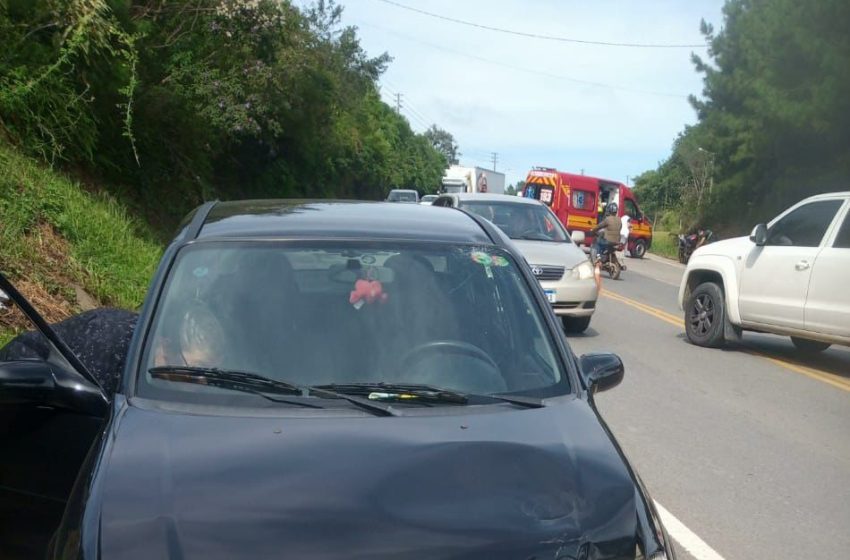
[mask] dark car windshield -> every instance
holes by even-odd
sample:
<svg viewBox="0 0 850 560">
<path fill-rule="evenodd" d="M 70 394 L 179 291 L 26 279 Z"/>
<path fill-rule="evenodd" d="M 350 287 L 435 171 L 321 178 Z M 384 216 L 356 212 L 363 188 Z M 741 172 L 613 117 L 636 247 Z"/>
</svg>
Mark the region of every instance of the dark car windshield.
<svg viewBox="0 0 850 560">
<path fill-rule="evenodd" d="M 570 241 L 567 233 L 557 218 L 549 209 L 542 205 L 512 202 L 485 201 L 462 201 L 462 207 L 491 221 L 512 239 L 560 242 Z"/>
<path fill-rule="evenodd" d="M 397 202 L 417 202 L 417 193 L 414 191 L 391 191 L 388 197 L 388 201 Z"/>
<path fill-rule="evenodd" d="M 434 244 L 362 244 L 342 242 L 300 245 L 250 242 L 204 242 L 182 249 L 172 269 L 146 345 L 143 370 L 139 375 L 138 394 L 194 402 L 224 391 L 220 388 L 175 383 L 150 376 L 151 367 L 188 366 L 252 372 L 279 381 L 304 386 L 359 383 L 403 383 L 427 385 L 481 395 L 505 393 L 554 394 L 570 390 L 540 309 L 510 255 L 495 248 Z"/>
</svg>

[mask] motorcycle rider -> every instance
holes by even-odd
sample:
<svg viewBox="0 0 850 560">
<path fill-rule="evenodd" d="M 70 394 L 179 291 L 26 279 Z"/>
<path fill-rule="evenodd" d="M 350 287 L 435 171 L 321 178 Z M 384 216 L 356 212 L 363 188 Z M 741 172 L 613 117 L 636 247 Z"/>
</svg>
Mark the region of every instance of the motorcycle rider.
<svg viewBox="0 0 850 560">
<path fill-rule="evenodd" d="M 591 260 L 595 263 L 600 255 L 611 245 L 615 246 L 619 243 L 622 226 L 622 221 L 618 216 L 618 205 L 613 202 L 608 204 L 605 210 L 605 217 L 592 230 L 596 237 L 591 254 Z"/>
<path fill-rule="evenodd" d="M 694 250 L 704 245 L 711 240 L 713 236 L 713 232 L 709 229 L 705 228 L 700 228 L 697 234 L 697 242 Z"/>
</svg>

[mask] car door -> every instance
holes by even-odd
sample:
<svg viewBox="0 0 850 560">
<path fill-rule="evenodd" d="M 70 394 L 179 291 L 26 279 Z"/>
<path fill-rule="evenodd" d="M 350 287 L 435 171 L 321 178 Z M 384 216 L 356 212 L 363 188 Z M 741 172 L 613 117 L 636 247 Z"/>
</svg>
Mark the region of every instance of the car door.
<svg viewBox="0 0 850 560">
<path fill-rule="evenodd" d="M 845 205 L 843 218 L 839 225 L 835 228 L 822 251 L 818 254 L 812 269 L 805 309 L 805 329 L 812 331 L 846 337 L 850 337 L 850 262 L 850 200 Z"/>
<path fill-rule="evenodd" d="M 103 428 L 107 402 L 97 390 L 97 383 L 90 384 L 76 367 L 79 362 L 75 356 L 65 356 L 64 351 L 71 351 L 59 340 L 57 345 L 50 340 L 56 334 L 0 273 L 0 293 L 8 294 L 0 309 L 0 334 L 8 336 L 13 329 L 31 329 L 32 334 L 14 337 L 0 348 L 0 382 L 0 448 L 2 455 L 0 462 L 0 559 L 44 558 L 48 542 L 60 523 L 68 497 L 81 466 L 91 446 Z M 75 390 L 90 391 L 94 401 L 67 399 L 68 393 Z M 44 338 L 35 338 L 35 331 L 41 331 Z M 61 395 L 53 389 L 62 384 Z M 52 332 L 50 336 L 44 335 L 43 327 Z M 46 359 L 38 357 L 46 351 Z"/>
<path fill-rule="evenodd" d="M 836 217 L 843 203 L 839 198 L 806 202 L 792 208 L 769 225 L 766 245 L 762 246 L 752 245 L 741 270 L 739 296 L 740 313 L 744 322 L 764 324 L 795 329 L 805 329 L 805 302 L 813 265 L 821 249 L 826 234 Z"/>
</svg>

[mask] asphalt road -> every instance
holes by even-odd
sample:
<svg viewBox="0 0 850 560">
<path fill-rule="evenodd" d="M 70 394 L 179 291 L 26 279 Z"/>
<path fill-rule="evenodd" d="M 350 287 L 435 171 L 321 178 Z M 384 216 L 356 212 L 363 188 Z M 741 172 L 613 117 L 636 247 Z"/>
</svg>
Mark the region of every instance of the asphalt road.
<svg viewBox="0 0 850 560">
<path fill-rule="evenodd" d="M 801 357 L 787 338 L 745 333 L 742 347 L 725 350 L 702 349 L 686 342 L 676 298 L 683 267 L 666 261 L 627 259 L 628 268 L 618 282 L 605 279 L 598 309 L 586 334 L 569 338 L 576 354 L 602 350 L 618 352 L 626 364 L 626 378 L 619 387 L 597 396 L 598 407 L 656 501 L 710 548 L 703 548 L 680 530 L 674 537 L 680 559 L 712 560 L 805 558 L 810 559 L 850 559 L 850 348 L 832 348 L 816 358 Z"/>
</svg>

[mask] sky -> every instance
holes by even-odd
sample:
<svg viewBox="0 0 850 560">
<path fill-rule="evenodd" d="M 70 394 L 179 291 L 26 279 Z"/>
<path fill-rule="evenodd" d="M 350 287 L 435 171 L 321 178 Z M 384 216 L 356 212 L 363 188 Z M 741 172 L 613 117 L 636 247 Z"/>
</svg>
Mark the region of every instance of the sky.
<svg viewBox="0 0 850 560">
<path fill-rule="evenodd" d="M 519 36 L 462 25 L 406 10 L 383 0 L 338 0 L 344 7 L 343 24 L 357 26 L 362 47 L 373 57 L 386 51 L 393 59 L 380 81 L 383 98 L 395 107 L 396 94 L 401 94 L 402 112 L 419 133 L 433 123 L 453 134 L 460 146 L 461 164 L 492 168 L 491 152 L 499 154 L 496 169 L 506 173 L 508 185 L 523 179 L 533 166 L 543 166 L 631 183 L 633 177 L 665 160 L 678 133 L 697 118 L 686 96 L 702 92 L 702 80 L 691 62 L 691 53 L 706 56 L 705 47 L 671 48 L 644 48 L 589 45 Z M 601 42 L 705 45 L 699 30 L 701 18 L 720 29 L 722 0 L 390 0 L 396 3 L 451 18 L 527 33 Z"/>
</svg>

